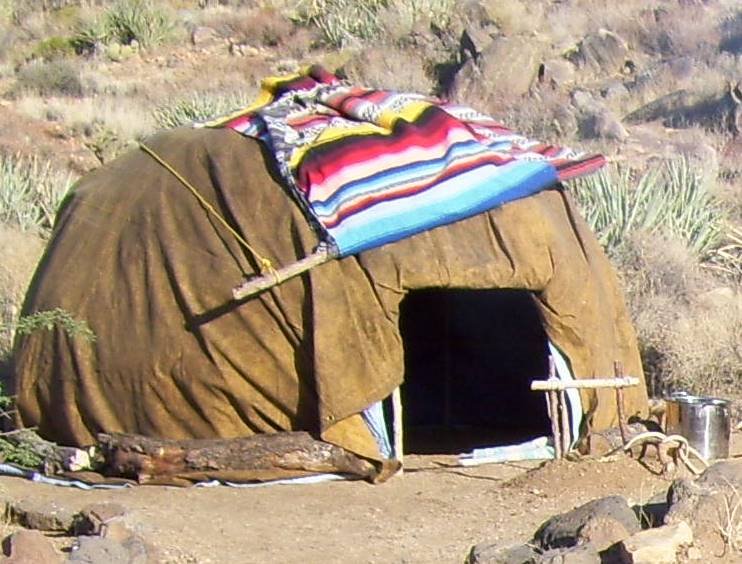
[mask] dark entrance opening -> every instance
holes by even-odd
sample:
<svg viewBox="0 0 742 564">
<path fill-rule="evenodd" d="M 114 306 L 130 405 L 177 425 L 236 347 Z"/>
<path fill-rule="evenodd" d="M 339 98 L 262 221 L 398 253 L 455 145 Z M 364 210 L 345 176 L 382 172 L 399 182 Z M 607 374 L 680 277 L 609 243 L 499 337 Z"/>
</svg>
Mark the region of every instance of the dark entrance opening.
<svg viewBox="0 0 742 564">
<path fill-rule="evenodd" d="M 530 381 L 546 377 L 548 370 L 548 341 L 532 293 L 521 290 L 452 290 L 431 289 L 410 292 L 401 303 L 400 327 L 405 349 L 405 381 L 402 387 L 405 453 L 460 453 L 479 447 L 518 442 L 549 434 L 550 428 L 543 394 L 530 391 Z"/>
</svg>

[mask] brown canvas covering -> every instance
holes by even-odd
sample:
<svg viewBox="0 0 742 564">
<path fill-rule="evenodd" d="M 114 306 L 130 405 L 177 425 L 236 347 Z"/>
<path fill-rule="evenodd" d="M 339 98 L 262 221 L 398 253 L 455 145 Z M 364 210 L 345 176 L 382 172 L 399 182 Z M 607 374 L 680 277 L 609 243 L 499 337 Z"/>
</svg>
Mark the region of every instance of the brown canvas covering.
<svg viewBox="0 0 742 564">
<path fill-rule="evenodd" d="M 41 436 L 68 445 L 90 445 L 98 432 L 126 432 L 166 438 L 225 438 L 288 430 L 305 430 L 373 460 L 380 455 L 358 412 L 389 395 L 404 377 L 403 345 L 398 326 L 400 302 L 408 291 L 420 288 L 523 288 L 534 292 L 548 337 L 567 357 L 577 378 L 604 377 L 613 373 L 613 362 L 622 361 L 626 374 L 642 376 L 636 341 L 612 269 L 595 239 L 563 190 L 553 189 L 478 216 L 352 257 L 330 262 L 240 304 L 231 300 L 232 287 L 256 272 L 256 261 L 174 176 L 141 150 L 136 150 L 84 178 L 61 211 L 55 231 L 27 295 L 23 314 L 60 307 L 88 323 L 98 337 L 93 343 L 59 330 L 39 331 L 16 342 L 13 390 L 17 397 L 17 425 L 38 427 Z M 301 213 L 276 181 L 260 145 L 231 131 L 182 129 L 158 135 L 147 143 L 179 172 L 261 253 L 280 266 L 309 255 L 318 242 Z M 614 391 L 580 392 L 594 429 L 617 424 Z M 627 414 L 644 413 L 647 401 L 644 385 L 626 392 Z"/>
</svg>

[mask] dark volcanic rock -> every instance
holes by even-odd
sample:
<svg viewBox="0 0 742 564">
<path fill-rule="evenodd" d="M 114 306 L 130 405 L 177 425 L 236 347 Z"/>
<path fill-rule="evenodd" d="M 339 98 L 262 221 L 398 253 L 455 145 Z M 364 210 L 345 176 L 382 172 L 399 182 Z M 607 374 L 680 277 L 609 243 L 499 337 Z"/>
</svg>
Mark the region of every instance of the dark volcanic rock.
<svg viewBox="0 0 742 564">
<path fill-rule="evenodd" d="M 553 517 L 543 523 L 534 536 L 534 543 L 546 550 L 556 548 L 572 547 L 583 542 L 591 542 L 597 550 L 603 550 L 637 532 L 641 529 L 640 524 L 635 514 L 623 497 L 619 496 L 611 496 L 591 501 L 571 511 Z"/>
<path fill-rule="evenodd" d="M 539 556 L 534 547 L 525 544 L 519 545 L 511 545 L 499 543 L 481 543 L 472 547 L 466 560 L 466 564 L 523 564 L 536 563 Z"/>
</svg>

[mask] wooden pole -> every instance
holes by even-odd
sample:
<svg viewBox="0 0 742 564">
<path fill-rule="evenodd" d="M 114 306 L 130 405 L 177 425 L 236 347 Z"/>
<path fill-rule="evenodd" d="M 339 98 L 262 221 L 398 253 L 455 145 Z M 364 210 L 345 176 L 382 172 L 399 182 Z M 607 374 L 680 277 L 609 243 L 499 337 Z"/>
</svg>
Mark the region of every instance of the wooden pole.
<svg viewBox="0 0 742 564">
<path fill-rule="evenodd" d="M 622 388 L 635 386 L 639 384 L 639 379 L 634 377 L 621 377 L 619 378 L 591 379 L 583 379 L 566 381 L 562 380 L 535 380 L 531 382 L 531 391 L 542 391 L 572 389 L 593 388 Z"/>
<path fill-rule="evenodd" d="M 547 391 L 547 404 L 551 426 L 556 459 L 561 459 L 563 455 L 562 452 L 562 446 L 559 425 L 559 413 L 557 392 L 553 390 Z"/>
<path fill-rule="evenodd" d="M 336 257 L 325 245 L 320 245 L 312 254 L 296 262 L 265 275 L 257 276 L 246 281 L 232 290 L 233 298 L 239 300 L 252 296 L 299 275 Z"/>
<path fill-rule="evenodd" d="M 398 474 L 403 474 L 403 450 L 404 446 L 403 437 L 403 412 L 400 387 L 397 387 L 392 394 L 393 437 L 393 444 L 394 456 L 400 463 L 400 469 Z"/>
<path fill-rule="evenodd" d="M 562 450 L 562 456 L 564 457 L 571 451 L 571 435 L 569 425 L 569 417 L 565 395 L 565 391 L 562 389 L 558 391 L 561 414 L 561 428 Z"/>
<path fill-rule="evenodd" d="M 549 390 L 546 394 L 548 416 L 550 420 L 552 433 L 552 437 L 555 454 L 555 459 L 561 459 L 563 455 L 559 426 L 559 413 L 557 392 L 554 390 Z M 554 359 L 552 355 L 549 356 L 549 381 L 556 380 Z"/>
<path fill-rule="evenodd" d="M 625 410 L 623 392 L 622 387 L 616 387 L 617 412 L 619 423 L 619 428 L 623 445 L 627 443 L 629 434 L 624 417 Z M 620 380 L 622 377 L 623 368 L 621 362 L 615 360 L 614 365 L 615 380 Z"/>
</svg>

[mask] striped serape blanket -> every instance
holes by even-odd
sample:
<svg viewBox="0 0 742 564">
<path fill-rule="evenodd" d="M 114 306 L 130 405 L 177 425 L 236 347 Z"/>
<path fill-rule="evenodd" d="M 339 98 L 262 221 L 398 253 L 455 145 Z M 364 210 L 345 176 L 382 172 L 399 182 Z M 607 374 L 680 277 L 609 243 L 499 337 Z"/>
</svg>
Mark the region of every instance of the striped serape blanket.
<svg viewBox="0 0 742 564">
<path fill-rule="evenodd" d="M 322 239 L 337 256 L 347 256 L 481 213 L 515 199 L 526 197 L 567 179 L 596 171 L 606 162 L 601 155 L 582 155 L 571 150 L 526 139 L 491 118 L 468 107 L 417 94 L 395 92 L 351 86 L 316 65 L 297 75 L 264 80 L 260 99 L 247 109 L 204 125 L 227 127 L 265 142 L 272 151 L 286 183 Z"/>
</svg>

